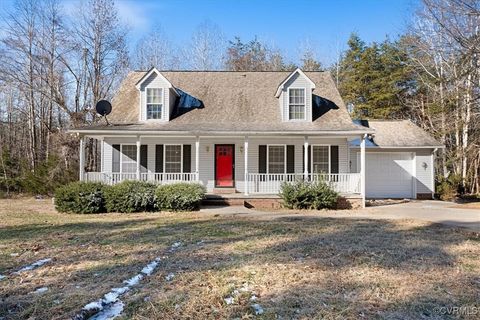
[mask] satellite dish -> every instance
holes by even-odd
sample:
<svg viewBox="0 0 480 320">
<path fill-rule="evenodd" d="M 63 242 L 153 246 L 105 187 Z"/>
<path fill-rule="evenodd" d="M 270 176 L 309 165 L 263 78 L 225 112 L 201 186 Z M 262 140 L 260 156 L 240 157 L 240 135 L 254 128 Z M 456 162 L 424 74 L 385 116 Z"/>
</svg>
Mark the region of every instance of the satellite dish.
<svg viewBox="0 0 480 320">
<path fill-rule="evenodd" d="M 101 100 L 99 101 L 98 101 L 95 108 L 97 113 L 102 116 L 106 116 L 111 113 L 112 109 L 112 106 L 110 102 L 106 100 Z"/>
</svg>

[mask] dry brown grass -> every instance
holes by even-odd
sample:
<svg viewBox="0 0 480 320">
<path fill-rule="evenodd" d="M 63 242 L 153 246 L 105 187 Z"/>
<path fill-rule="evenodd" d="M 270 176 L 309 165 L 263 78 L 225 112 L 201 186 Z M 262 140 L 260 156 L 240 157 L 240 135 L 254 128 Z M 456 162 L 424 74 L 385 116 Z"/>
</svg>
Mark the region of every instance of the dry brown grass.
<svg viewBox="0 0 480 320">
<path fill-rule="evenodd" d="M 266 312 L 259 319 L 302 319 L 323 318 L 330 319 L 387 318 L 402 319 L 426 317 L 441 318 L 446 316 L 433 313 L 436 306 L 479 306 L 480 284 L 480 238 L 471 232 L 417 221 L 400 221 L 306 217 L 281 217 L 271 220 L 251 219 L 247 217 L 217 217 L 200 213 L 167 213 L 80 215 L 59 214 L 54 211 L 49 200 L 0 200 L 0 274 L 6 274 L 39 259 L 50 257 L 55 261 L 32 272 L 14 276 L 0 282 L 0 318 L 13 319 L 62 319 L 71 317 L 87 303 L 96 300 L 113 287 L 121 285 L 121 281 L 134 275 L 157 255 L 162 255 L 173 242 L 182 241 L 185 246 L 162 261 L 158 270 L 121 299 L 126 303 L 124 317 L 136 319 L 208 319 L 253 318 L 249 293 L 241 293 L 233 305 L 226 305 L 223 299 L 246 282 Z M 50 289 L 44 294 L 30 293 L 37 288 L 46 286 Z M 165 276 L 171 272 L 175 273 L 174 281 L 166 282 Z"/>
</svg>

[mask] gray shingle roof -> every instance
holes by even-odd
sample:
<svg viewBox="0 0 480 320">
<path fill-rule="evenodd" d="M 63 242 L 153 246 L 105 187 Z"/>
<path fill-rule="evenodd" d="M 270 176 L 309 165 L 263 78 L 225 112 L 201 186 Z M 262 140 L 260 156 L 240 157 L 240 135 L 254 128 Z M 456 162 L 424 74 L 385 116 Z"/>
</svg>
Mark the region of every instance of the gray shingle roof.
<svg viewBox="0 0 480 320">
<path fill-rule="evenodd" d="M 139 117 L 139 92 L 135 85 L 146 73 L 137 71 L 129 73 L 123 82 L 117 94 L 112 101 L 113 110 L 108 119 L 115 126 L 98 125 L 81 128 L 73 131 L 94 130 L 166 131 L 233 132 L 333 132 L 338 131 L 369 132 L 373 131 L 353 123 L 329 73 L 325 72 L 304 72 L 316 85 L 313 94 L 334 103 L 327 103 L 317 108 L 314 122 L 282 122 L 278 97 L 274 95 L 280 84 L 291 72 L 223 72 L 167 71 L 161 72 L 174 86 L 202 101 L 205 107 L 201 109 L 194 109 L 165 123 L 157 122 L 142 123 L 138 121 Z"/>
<path fill-rule="evenodd" d="M 421 147 L 443 148 L 443 145 L 424 130 L 409 120 L 369 120 L 367 121 L 361 121 L 364 125 L 375 130 L 373 137 L 367 144 L 367 147 L 396 148 Z M 358 146 L 360 141 L 354 140 L 350 145 Z"/>
</svg>

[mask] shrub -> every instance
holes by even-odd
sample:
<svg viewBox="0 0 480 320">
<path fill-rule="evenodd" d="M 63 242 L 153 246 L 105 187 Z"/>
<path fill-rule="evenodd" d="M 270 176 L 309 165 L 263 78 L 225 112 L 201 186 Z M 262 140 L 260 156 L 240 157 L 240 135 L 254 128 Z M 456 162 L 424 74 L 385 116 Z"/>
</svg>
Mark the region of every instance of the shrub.
<svg viewBox="0 0 480 320">
<path fill-rule="evenodd" d="M 205 196 L 205 189 L 202 185 L 194 183 L 177 183 L 173 184 L 163 185 L 157 187 L 156 194 L 156 205 L 157 209 L 171 211 L 187 211 L 198 210 L 201 202 Z"/>
<path fill-rule="evenodd" d="M 106 187 L 104 191 L 105 201 L 105 205 L 108 212 L 117 212 L 126 213 L 150 211 L 154 211 L 155 201 L 155 191 L 156 185 L 147 182 L 139 181 L 124 181 L 120 183 L 112 186 Z"/>
<path fill-rule="evenodd" d="M 463 193 L 462 186 L 462 180 L 461 176 L 455 174 L 451 174 L 446 178 L 442 176 L 438 179 L 438 183 L 436 188 L 438 195 L 441 200 L 448 201 L 455 199 L 457 195 Z"/>
<path fill-rule="evenodd" d="M 65 212 L 85 214 L 105 212 L 105 202 L 103 194 L 104 187 L 101 183 L 85 182 L 72 182 L 56 189 L 55 194 L 55 206 L 58 211 Z"/>
<path fill-rule="evenodd" d="M 285 183 L 281 185 L 280 196 L 283 200 L 285 207 L 292 209 L 316 209 L 314 210 L 335 208 L 337 203 L 338 195 L 328 184 L 322 181 L 314 182 L 299 181 L 292 183 Z"/>
</svg>

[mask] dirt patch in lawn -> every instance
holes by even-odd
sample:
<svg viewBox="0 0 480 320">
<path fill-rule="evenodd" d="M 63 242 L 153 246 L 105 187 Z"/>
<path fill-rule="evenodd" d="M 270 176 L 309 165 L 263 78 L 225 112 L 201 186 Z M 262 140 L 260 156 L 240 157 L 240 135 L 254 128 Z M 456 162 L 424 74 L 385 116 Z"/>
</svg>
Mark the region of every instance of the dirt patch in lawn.
<svg viewBox="0 0 480 320">
<path fill-rule="evenodd" d="M 177 241 L 182 241 L 182 247 L 161 261 L 155 272 L 122 297 L 124 305 L 123 317 L 130 319 L 204 319 L 253 318 L 256 304 L 264 310 L 257 318 L 265 319 L 358 318 L 396 318 L 443 317 L 435 313 L 435 307 L 477 306 L 480 287 L 480 240 L 478 235 L 464 230 L 434 225 L 425 222 L 330 218 L 318 217 L 314 215 L 263 219 L 244 216 L 215 216 L 198 213 L 165 213 L 74 215 L 56 213 L 49 200 L 20 199 L 16 200 L 0 200 L 0 274 L 7 277 L 0 281 L 0 317 L 7 319 L 62 319 L 72 317 L 86 304 L 99 299 L 113 288 L 121 286 L 123 280 L 135 275 L 147 264 Z M 51 262 L 25 273 L 12 275 L 15 270 L 44 258 L 52 258 Z"/>
</svg>

